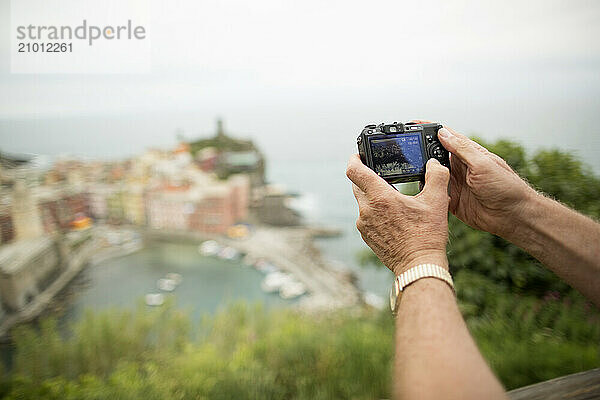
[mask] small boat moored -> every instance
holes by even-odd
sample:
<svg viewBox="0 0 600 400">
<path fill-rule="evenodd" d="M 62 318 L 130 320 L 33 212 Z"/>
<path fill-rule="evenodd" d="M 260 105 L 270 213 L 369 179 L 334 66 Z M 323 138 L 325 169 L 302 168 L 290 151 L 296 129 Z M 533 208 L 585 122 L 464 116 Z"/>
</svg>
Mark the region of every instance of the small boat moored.
<svg viewBox="0 0 600 400">
<path fill-rule="evenodd" d="M 174 281 L 175 285 L 177 285 L 181 284 L 182 280 L 182 275 L 177 273 L 167 273 L 165 277 L 167 279 Z"/>
<path fill-rule="evenodd" d="M 376 294 L 369 292 L 365 292 L 363 296 L 363 301 L 368 305 L 372 307 L 380 310 L 385 308 L 386 304 L 386 302 L 383 298 Z"/>
<path fill-rule="evenodd" d="M 204 242 L 198 247 L 198 251 L 201 255 L 206 256 L 214 256 L 218 254 L 221 250 L 221 247 L 216 241 L 212 240 L 208 240 Z"/>
<path fill-rule="evenodd" d="M 217 256 L 222 259 L 228 260 L 232 260 L 236 259 L 240 257 L 240 252 L 235 249 L 235 248 L 227 246 L 223 248 L 218 251 Z"/>
<path fill-rule="evenodd" d="M 261 283 L 261 289 L 267 293 L 271 293 L 279 291 L 282 286 L 287 282 L 292 282 L 292 277 L 285 273 L 277 271 L 279 272 L 274 272 L 270 273 L 265 277 Z"/>
<path fill-rule="evenodd" d="M 149 306 L 160 306 L 164 304 L 164 295 L 160 293 L 152 293 L 150 294 L 146 294 L 145 299 L 145 303 Z"/>
<path fill-rule="evenodd" d="M 171 279 L 163 278 L 162 278 L 157 281 L 157 287 L 161 290 L 169 292 L 172 292 L 175 288 L 177 286 L 175 281 Z"/>
<path fill-rule="evenodd" d="M 304 284 L 300 282 L 294 281 L 290 281 L 292 282 L 287 282 L 282 285 L 279 291 L 281 298 L 286 299 L 292 299 L 300 296 L 306 293 L 306 288 Z"/>
</svg>

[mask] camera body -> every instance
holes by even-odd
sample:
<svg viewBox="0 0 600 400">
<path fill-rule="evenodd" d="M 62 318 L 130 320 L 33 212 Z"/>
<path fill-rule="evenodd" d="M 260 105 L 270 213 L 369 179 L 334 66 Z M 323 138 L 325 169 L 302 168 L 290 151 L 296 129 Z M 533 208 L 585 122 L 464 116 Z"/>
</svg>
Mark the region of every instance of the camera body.
<svg viewBox="0 0 600 400">
<path fill-rule="evenodd" d="M 367 125 L 357 138 L 358 151 L 362 162 L 391 184 L 405 182 L 424 181 L 425 165 L 429 158 L 435 158 L 443 165 L 450 169 L 449 154 L 439 141 L 437 134 L 442 125 L 437 123 L 420 124 L 416 123 L 401 123 L 395 122 L 391 124 Z"/>
</svg>

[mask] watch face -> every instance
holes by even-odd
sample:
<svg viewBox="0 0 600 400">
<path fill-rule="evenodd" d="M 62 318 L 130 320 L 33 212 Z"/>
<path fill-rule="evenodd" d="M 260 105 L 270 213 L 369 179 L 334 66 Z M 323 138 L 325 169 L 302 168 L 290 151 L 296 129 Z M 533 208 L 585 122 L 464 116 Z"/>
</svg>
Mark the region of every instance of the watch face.
<svg viewBox="0 0 600 400">
<path fill-rule="evenodd" d="M 390 306 L 393 314 L 395 315 L 397 311 L 399 299 L 400 289 L 400 284 L 398 279 L 397 277 L 394 281 L 394 282 L 390 291 Z"/>
</svg>

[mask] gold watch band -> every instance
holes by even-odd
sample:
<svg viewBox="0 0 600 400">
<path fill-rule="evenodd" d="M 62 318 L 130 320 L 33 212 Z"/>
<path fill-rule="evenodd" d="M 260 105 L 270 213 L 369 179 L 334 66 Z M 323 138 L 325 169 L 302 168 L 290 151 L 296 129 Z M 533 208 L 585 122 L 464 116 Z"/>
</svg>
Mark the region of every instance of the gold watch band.
<svg viewBox="0 0 600 400">
<path fill-rule="evenodd" d="M 400 295 L 405 288 L 416 281 L 423 278 L 437 278 L 447 283 L 452 289 L 454 292 L 454 286 L 452 278 L 449 272 L 441 266 L 434 264 L 420 264 L 409 269 L 396 277 L 392 288 L 390 292 L 390 306 L 394 315 L 396 315 L 398 308 Z"/>
</svg>

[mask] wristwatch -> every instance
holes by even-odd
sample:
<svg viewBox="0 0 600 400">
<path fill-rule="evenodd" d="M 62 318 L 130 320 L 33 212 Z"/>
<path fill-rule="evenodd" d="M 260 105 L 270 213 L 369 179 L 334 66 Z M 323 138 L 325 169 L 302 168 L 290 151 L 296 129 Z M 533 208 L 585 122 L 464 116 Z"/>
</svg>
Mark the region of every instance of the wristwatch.
<svg viewBox="0 0 600 400">
<path fill-rule="evenodd" d="M 401 293 L 408 286 L 419 279 L 426 278 L 437 278 L 447 283 L 452 289 L 454 292 L 454 286 L 452 278 L 449 272 L 441 266 L 434 264 L 420 264 L 409 269 L 396 277 L 390 293 L 390 305 L 393 315 L 396 317 L 399 305 Z"/>
</svg>

